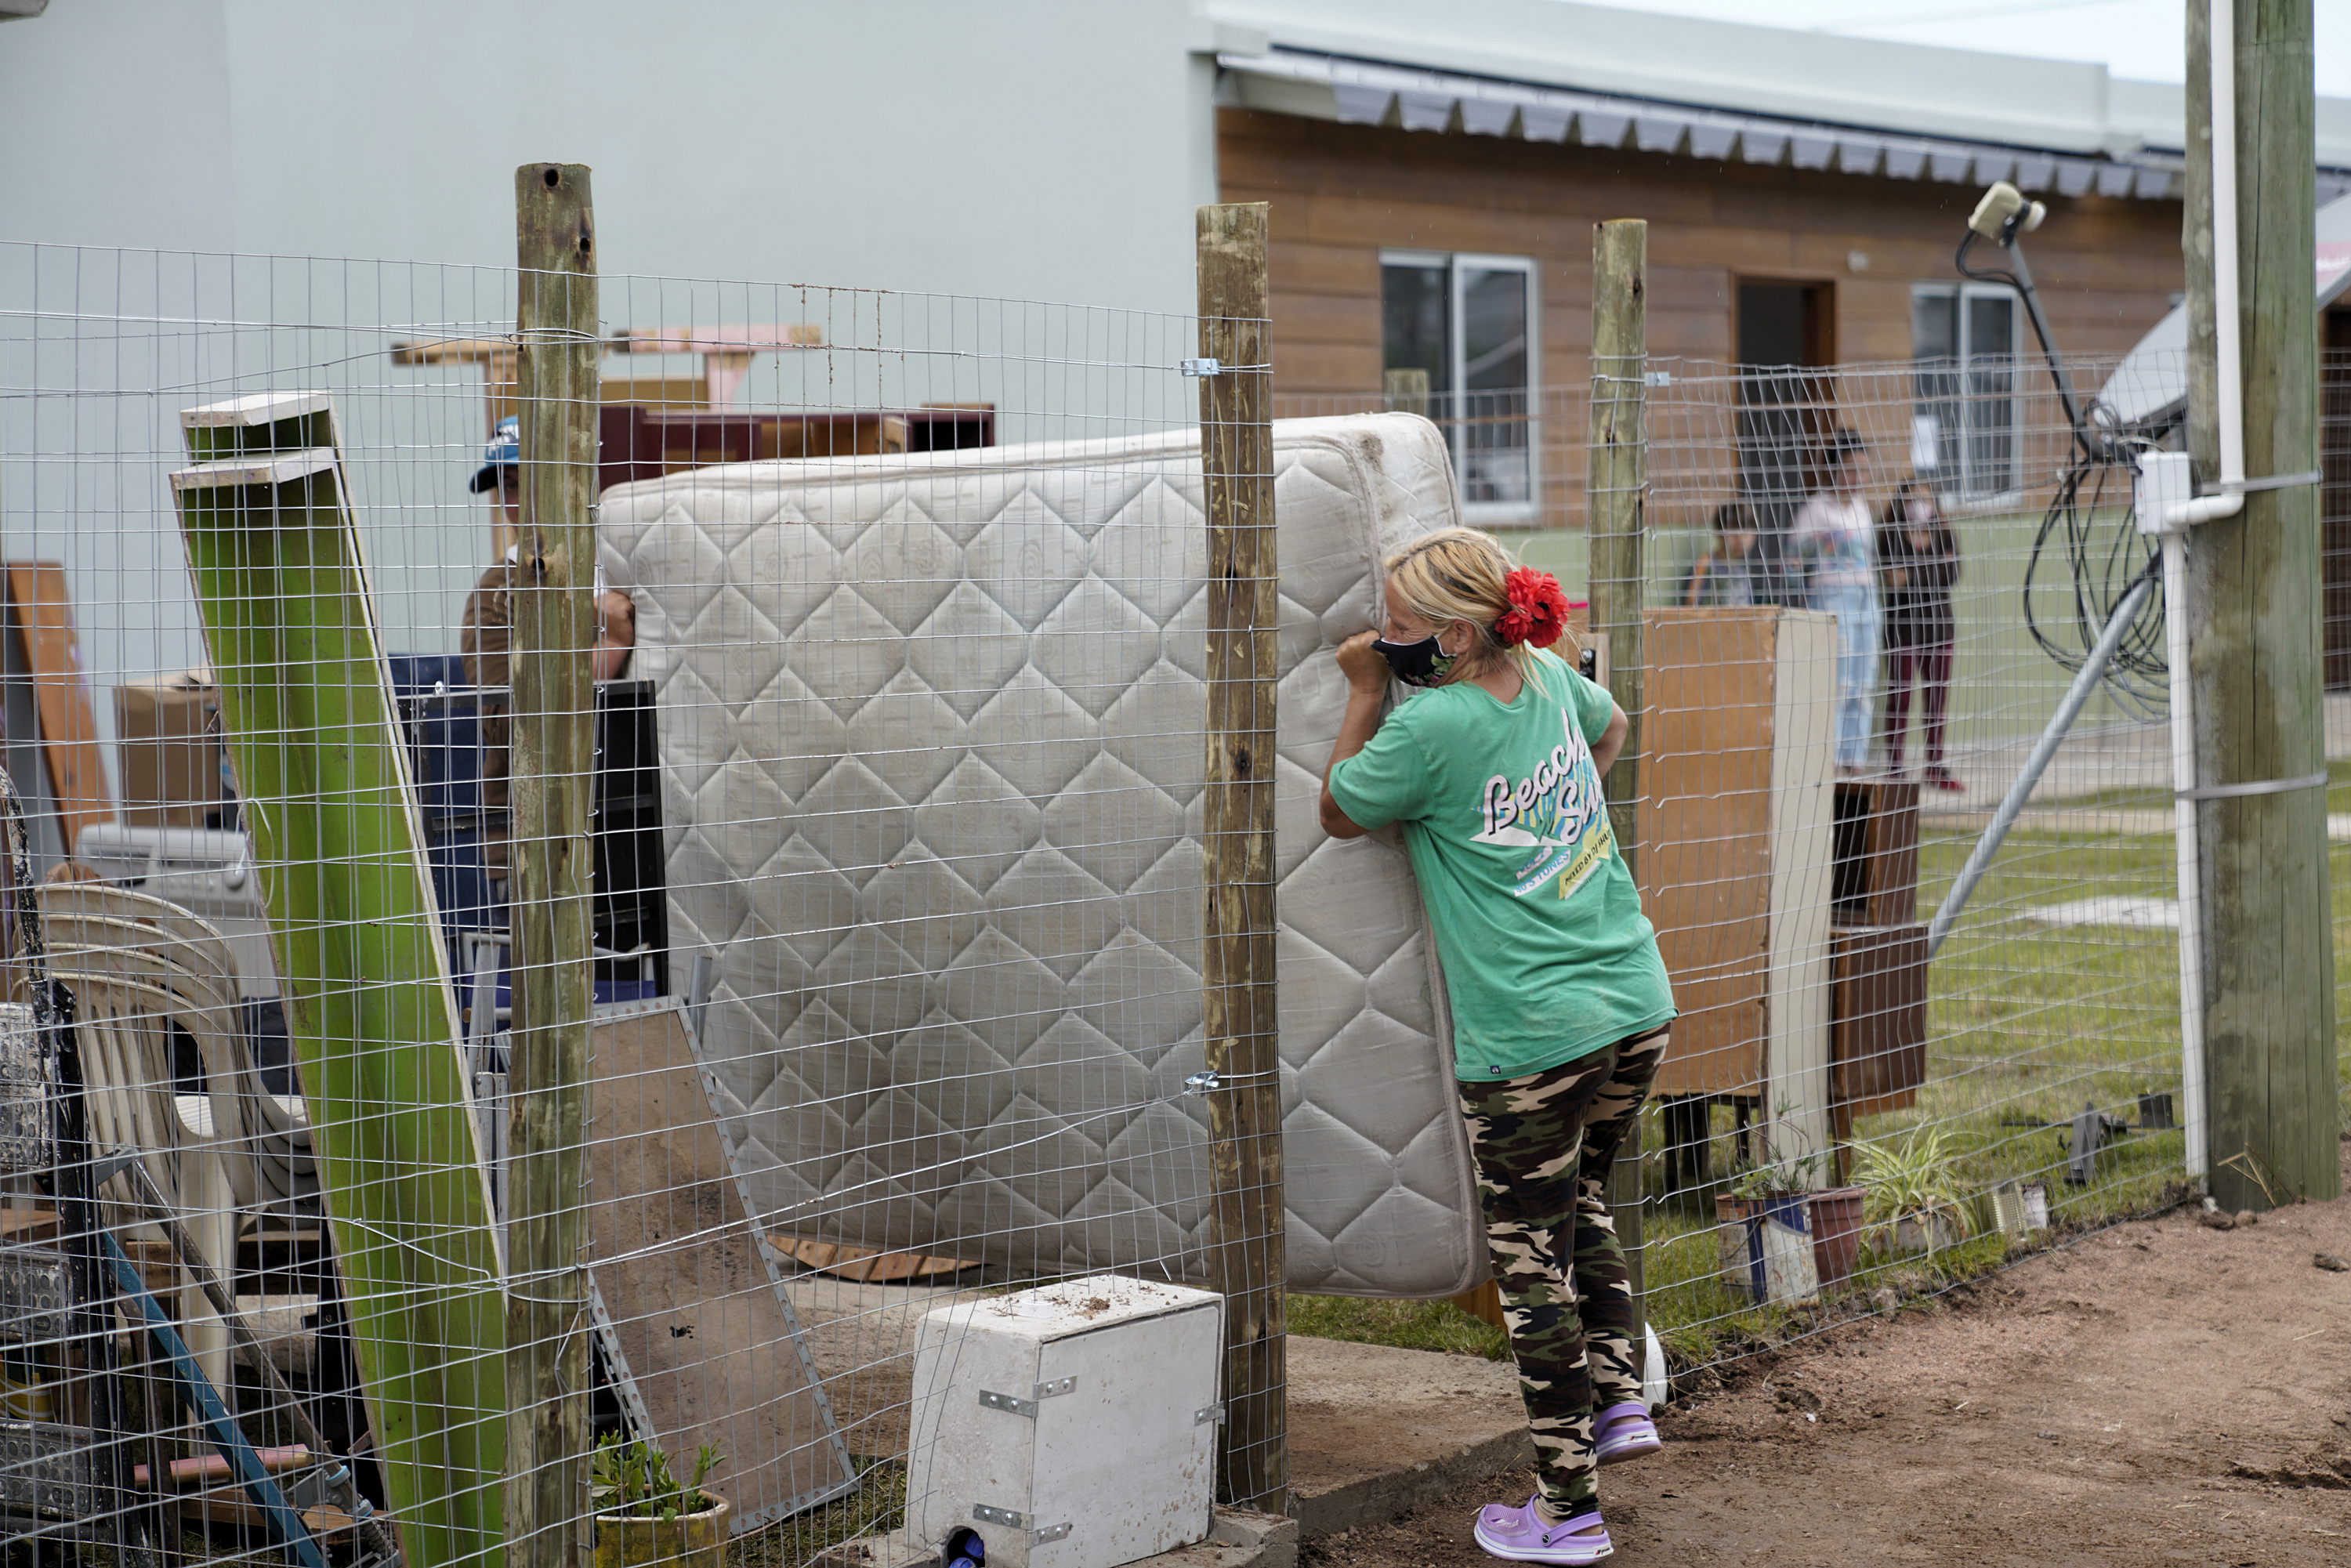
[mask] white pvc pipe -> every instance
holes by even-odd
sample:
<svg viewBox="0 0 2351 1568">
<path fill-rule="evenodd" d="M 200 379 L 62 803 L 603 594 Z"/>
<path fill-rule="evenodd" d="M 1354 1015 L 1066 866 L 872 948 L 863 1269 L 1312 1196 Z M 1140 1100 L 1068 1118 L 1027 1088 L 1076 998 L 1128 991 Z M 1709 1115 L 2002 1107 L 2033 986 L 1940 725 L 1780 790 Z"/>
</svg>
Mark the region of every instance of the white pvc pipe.
<svg viewBox="0 0 2351 1568">
<path fill-rule="evenodd" d="M 2200 871 L 2197 806 L 2186 792 L 2197 787 L 2188 617 L 2186 613 L 2186 558 L 2184 532 L 2175 529 L 2162 537 L 2170 712 L 2171 769 L 2174 791 L 2179 1019 L 2186 1176 L 2199 1184 L 2209 1176 L 2209 1130 L 2202 1023 L 2204 949 L 2200 901 Z"/>
<path fill-rule="evenodd" d="M 2238 160 L 2235 113 L 2234 0 L 2210 0 L 2211 245 L 2215 308 L 2216 409 L 2220 458 L 2219 494 L 2199 497 L 2171 508 L 2165 520 L 2175 526 L 2188 526 L 2231 517 L 2241 512 L 2244 473 L 2239 259 Z"/>
<path fill-rule="evenodd" d="M 2244 480 L 2239 253 L 2239 157 L 2236 134 L 2234 0 L 2210 0 L 2210 73 L 2212 243 L 2216 324 L 2217 417 L 2221 486 L 2233 488 Z"/>
<path fill-rule="evenodd" d="M 2169 508 L 2163 542 L 2173 779 L 2186 1175 L 2200 1184 L 2209 1178 L 2209 1123 L 2202 1023 L 2205 956 L 2197 805 L 2188 793 L 2197 788 L 2184 528 L 2237 515 L 2243 507 L 2244 454 L 2239 248 L 2239 165 L 2236 128 L 2234 0 L 2209 0 L 2211 220 L 2220 493 Z"/>
</svg>

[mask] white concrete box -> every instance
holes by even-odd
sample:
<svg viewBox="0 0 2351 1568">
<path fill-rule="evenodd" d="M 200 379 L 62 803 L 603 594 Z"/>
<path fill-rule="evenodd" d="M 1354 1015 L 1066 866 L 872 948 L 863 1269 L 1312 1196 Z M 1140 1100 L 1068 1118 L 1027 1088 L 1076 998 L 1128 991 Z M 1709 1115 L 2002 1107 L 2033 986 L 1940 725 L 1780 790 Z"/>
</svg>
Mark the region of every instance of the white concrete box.
<svg viewBox="0 0 2351 1568">
<path fill-rule="evenodd" d="M 989 1568 L 1111 1568 L 1207 1538 L 1211 1523 L 1217 1446 L 1222 1301 L 1216 1293 L 1107 1274 L 940 1308 L 924 1318 L 915 1353 L 907 1521 L 914 1545 L 937 1547 L 966 1528 L 983 1539 Z"/>
</svg>

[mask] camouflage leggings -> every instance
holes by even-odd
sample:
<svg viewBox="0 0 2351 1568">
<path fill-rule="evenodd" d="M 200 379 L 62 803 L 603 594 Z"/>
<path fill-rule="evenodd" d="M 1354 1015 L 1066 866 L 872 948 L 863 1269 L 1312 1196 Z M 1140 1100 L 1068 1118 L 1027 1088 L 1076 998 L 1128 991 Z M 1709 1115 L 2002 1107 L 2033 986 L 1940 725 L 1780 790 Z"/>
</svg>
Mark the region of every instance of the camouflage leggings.
<svg viewBox="0 0 2351 1568">
<path fill-rule="evenodd" d="M 1640 1367 L 1632 1336 L 1634 1312 L 1628 1272 L 1604 1196 L 1613 1159 L 1650 1088 L 1669 1036 L 1661 1029 L 1531 1076 L 1499 1082 L 1463 1082 L 1459 1086 L 1478 1168 L 1491 1255 L 1538 1458 L 1537 1483 L 1553 1505 L 1588 1500 L 1597 1493 L 1593 1425 L 1596 1395 L 1600 1406 L 1641 1398 Z"/>
</svg>

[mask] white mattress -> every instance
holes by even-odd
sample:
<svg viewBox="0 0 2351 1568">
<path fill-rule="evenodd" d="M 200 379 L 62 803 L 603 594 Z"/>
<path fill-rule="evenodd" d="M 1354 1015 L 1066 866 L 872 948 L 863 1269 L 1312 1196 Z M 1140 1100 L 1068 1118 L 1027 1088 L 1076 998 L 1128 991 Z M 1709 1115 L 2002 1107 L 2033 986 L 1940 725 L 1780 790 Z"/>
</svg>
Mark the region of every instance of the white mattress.
<svg viewBox="0 0 2351 1568">
<path fill-rule="evenodd" d="M 1183 1085 L 1203 1064 L 1199 988 L 1206 547 L 1196 434 L 919 455 L 732 465 L 611 489 L 601 500 L 602 569 L 638 605 L 637 675 L 657 683 L 677 980 L 697 952 L 718 956 L 702 1040 L 721 1121 L 747 1186 L 769 1229 L 1063 1271 L 1146 1269 L 1199 1281 L 1208 1192 L 1204 1102 Z M 1392 842 L 1328 841 L 1314 819 L 1320 775 L 1345 703 L 1330 647 L 1372 622 L 1378 555 L 1458 515 L 1443 438 L 1419 417 L 1388 414 L 1275 424 L 1281 619 L 1278 863 L 1289 1283 L 1298 1290 L 1402 1297 L 1458 1293 L 1485 1277 L 1485 1253 L 1433 949 L 1405 855 Z"/>
</svg>

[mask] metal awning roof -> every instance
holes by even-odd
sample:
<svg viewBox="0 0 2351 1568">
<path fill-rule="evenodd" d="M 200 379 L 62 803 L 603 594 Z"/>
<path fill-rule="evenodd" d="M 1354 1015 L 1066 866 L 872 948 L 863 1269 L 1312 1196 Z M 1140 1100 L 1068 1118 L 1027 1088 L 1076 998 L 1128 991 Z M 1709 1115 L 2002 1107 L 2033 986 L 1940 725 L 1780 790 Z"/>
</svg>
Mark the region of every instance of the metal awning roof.
<svg viewBox="0 0 2351 1568">
<path fill-rule="evenodd" d="M 1877 177 L 1980 186 L 2003 178 L 2025 190 L 2158 200 L 2179 194 L 2182 164 L 2177 156 L 2150 152 L 2109 158 L 1806 121 L 1408 67 L 1275 47 L 1257 55 L 1219 54 L 1229 100 L 1249 107 L 1349 123 L 1634 150 L 1719 161 L 1837 171 Z"/>
</svg>

